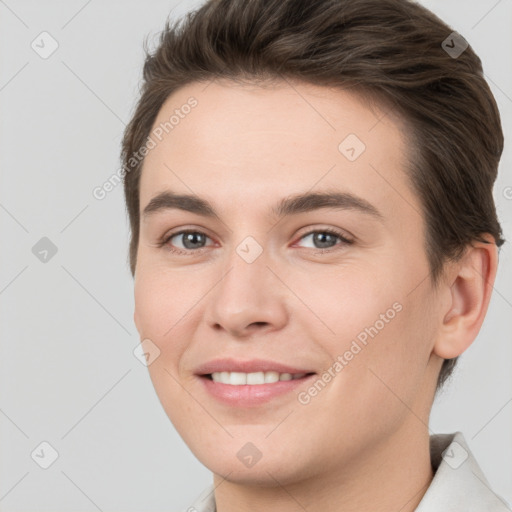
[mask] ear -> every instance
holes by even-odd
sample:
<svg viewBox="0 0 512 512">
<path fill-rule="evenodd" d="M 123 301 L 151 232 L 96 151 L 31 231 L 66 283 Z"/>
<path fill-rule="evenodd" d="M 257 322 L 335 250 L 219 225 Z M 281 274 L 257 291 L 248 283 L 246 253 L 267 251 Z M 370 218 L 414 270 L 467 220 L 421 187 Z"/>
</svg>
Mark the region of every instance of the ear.
<svg viewBox="0 0 512 512">
<path fill-rule="evenodd" d="M 498 259 L 498 249 L 492 236 L 486 233 L 484 237 L 489 243 L 475 242 L 467 248 L 466 252 L 460 260 L 448 266 L 446 281 L 442 285 L 445 289 L 441 295 L 446 299 L 442 312 L 443 318 L 433 350 L 435 354 L 445 359 L 452 359 L 463 353 L 475 339 L 484 320 L 490 300 L 496 275 Z"/>
</svg>

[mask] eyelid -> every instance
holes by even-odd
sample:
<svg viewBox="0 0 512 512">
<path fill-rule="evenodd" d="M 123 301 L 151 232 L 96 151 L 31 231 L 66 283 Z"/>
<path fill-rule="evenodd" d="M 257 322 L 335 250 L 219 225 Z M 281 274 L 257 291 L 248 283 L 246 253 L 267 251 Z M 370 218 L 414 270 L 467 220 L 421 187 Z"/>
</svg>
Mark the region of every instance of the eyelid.
<svg viewBox="0 0 512 512">
<path fill-rule="evenodd" d="M 192 249 L 170 248 L 169 244 L 170 240 L 176 236 L 185 234 L 190 233 L 198 233 L 205 236 L 213 241 L 212 237 L 207 234 L 203 228 L 198 228 L 190 227 L 188 228 L 181 228 L 166 234 L 157 242 L 157 246 L 161 248 L 165 246 L 172 252 L 184 254 L 198 254 L 202 252 L 209 247 L 216 244 L 210 245 L 196 249 Z"/>
<path fill-rule="evenodd" d="M 332 227 L 328 226 L 314 226 L 306 228 L 305 227 L 306 231 L 300 232 L 298 236 L 297 240 L 300 240 L 309 235 L 320 232 L 321 233 L 327 233 L 332 234 L 338 236 L 347 243 L 352 243 L 355 241 L 355 237 L 346 231 L 339 228 Z"/>
<path fill-rule="evenodd" d="M 209 230 L 201 226 L 192 224 L 192 225 L 181 226 L 167 231 L 165 233 L 160 239 L 160 241 L 164 240 L 168 240 L 170 238 L 179 234 L 192 232 L 195 233 L 199 233 L 203 234 L 212 240 L 212 236 L 209 235 Z"/>
</svg>

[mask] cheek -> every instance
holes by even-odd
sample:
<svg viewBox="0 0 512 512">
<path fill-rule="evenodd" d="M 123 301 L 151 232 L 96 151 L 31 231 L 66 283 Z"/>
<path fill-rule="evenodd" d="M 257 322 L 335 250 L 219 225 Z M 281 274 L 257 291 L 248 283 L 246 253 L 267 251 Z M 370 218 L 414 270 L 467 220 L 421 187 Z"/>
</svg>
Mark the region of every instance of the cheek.
<svg viewBox="0 0 512 512">
<path fill-rule="evenodd" d="M 333 355 L 348 349 L 351 341 L 359 336 L 360 340 L 364 343 L 365 339 L 370 339 L 371 334 L 367 330 L 376 331 L 372 327 L 377 322 L 377 331 L 383 331 L 400 316 L 393 304 L 400 303 L 400 282 L 393 282 L 392 271 L 383 274 L 382 270 L 367 263 L 352 261 L 346 265 L 322 269 L 311 273 L 307 279 L 293 278 L 294 291 L 307 307 L 302 304 L 297 303 L 296 309 L 304 310 L 304 314 L 299 321 L 306 323 L 311 339 L 330 348 L 329 352 Z M 381 319 L 381 315 L 385 316 L 385 322 Z"/>
<path fill-rule="evenodd" d="M 173 274 L 161 266 L 141 265 L 137 272 L 134 288 L 135 308 L 141 330 L 149 329 L 154 334 L 158 333 L 156 337 L 162 337 L 185 313 L 188 307 L 188 297 L 193 295 L 193 287 L 184 285 L 183 281 L 177 273 Z"/>
<path fill-rule="evenodd" d="M 181 282 L 178 276 L 170 276 L 163 272 L 141 273 L 136 281 L 134 289 L 135 309 L 137 328 L 141 340 L 148 338 L 161 350 L 160 356 L 157 361 L 161 364 L 163 360 L 169 367 L 177 362 L 179 354 L 183 351 L 186 344 L 186 337 L 182 331 L 187 322 L 187 315 L 199 299 L 201 289 L 197 287 Z"/>
<path fill-rule="evenodd" d="M 408 296 L 411 279 L 407 280 L 406 272 L 390 265 L 388 273 L 376 268 L 374 273 L 368 271 L 369 267 L 358 269 L 353 266 L 350 271 L 338 273 L 332 280 L 319 279 L 315 285 L 303 289 L 318 318 L 310 315 L 308 323 L 310 337 L 325 349 L 333 364 L 337 359 L 343 365 L 342 378 L 336 379 L 332 391 L 335 395 L 343 397 L 349 389 L 354 400 L 353 405 L 356 409 L 367 403 L 379 408 L 401 404 L 397 396 L 404 400 L 413 397 L 421 383 L 430 353 L 431 328 L 425 320 L 428 315 L 426 297 L 418 296 L 419 290 Z"/>
<path fill-rule="evenodd" d="M 189 416 L 187 410 L 190 399 L 179 382 L 178 365 L 187 345 L 187 336 L 185 332 L 187 313 L 195 302 L 194 298 L 193 287 L 183 285 L 179 280 L 166 274 L 165 269 L 157 271 L 150 271 L 145 269 L 139 273 L 134 286 L 135 309 L 140 340 L 148 339 L 158 347 L 159 355 L 148 367 L 148 372 L 157 395 L 171 422 L 178 423 Z"/>
<path fill-rule="evenodd" d="M 429 361 L 431 333 L 426 329 L 422 329 L 423 308 L 416 302 L 403 300 L 398 311 L 393 308 L 385 308 L 389 305 L 386 300 L 382 307 L 378 308 L 360 331 L 349 339 L 344 341 L 345 359 L 352 358 L 343 371 L 344 380 L 338 382 L 336 394 L 345 401 L 346 410 L 356 411 L 359 416 L 356 423 L 360 425 L 372 425 L 378 423 L 384 429 L 399 423 L 410 414 L 409 406 L 414 403 L 424 384 L 425 370 Z M 398 300 L 393 303 L 398 307 Z"/>
</svg>

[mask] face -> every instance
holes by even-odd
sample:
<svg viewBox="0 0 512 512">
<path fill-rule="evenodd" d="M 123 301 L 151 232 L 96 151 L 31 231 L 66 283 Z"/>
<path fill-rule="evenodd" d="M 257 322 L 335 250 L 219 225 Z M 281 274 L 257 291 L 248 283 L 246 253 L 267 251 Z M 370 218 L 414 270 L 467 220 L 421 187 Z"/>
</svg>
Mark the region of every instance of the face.
<svg viewBox="0 0 512 512">
<path fill-rule="evenodd" d="M 425 233 L 420 204 L 407 179 L 408 144 L 399 121 L 345 91 L 285 82 L 266 88 L 223 82 L 190 84 L 171 95 L 159 112 L 154 131 L 179 110 L 173 126 L 146 155 L 140 185 L 140 232 L 135 279 L 135 324 L 150 356 L 149 373 L 160 400 L 173 425 L 199 460 L 215 474 L 229 475 L 231 481 L 272 483 L 272 474 L 283 484 L 363 464 L 383 447 L 425 429 L 441 360 L 432 354 L 436 333 L 436 301 L 423 244 Z M 192 109 L 184 107 L 191 96 L 198 102 Z"/>
</svg>

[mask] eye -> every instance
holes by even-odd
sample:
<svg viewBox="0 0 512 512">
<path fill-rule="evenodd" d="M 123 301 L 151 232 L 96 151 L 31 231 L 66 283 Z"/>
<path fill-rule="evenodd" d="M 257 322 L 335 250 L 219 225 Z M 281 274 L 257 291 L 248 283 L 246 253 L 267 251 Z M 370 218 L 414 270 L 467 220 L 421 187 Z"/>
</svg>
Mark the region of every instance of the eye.
<svg viewBox="0 0 512 512">
<path fill-rule="evenodd" d="M 166 247 L 170 252 L 181 255 L 196 255 L 202 252 L 207 246 L 206 241 L 211 238 L 201 231 L 189 229 L 172 233 L 161 240 L 158 244 L 159 247 Z M 310 231 L 300 237 L 300 240 L 305 240 L 310 237 L 314 245 L 313 249 L 318 249 L 320 253 L 332 251 L 334 247 L 353 244 L 353 240 L 349 239 L 341 232 L 331 228 L 324 228 Z M 341 241 L 338 244 L 337 240 Z M 173 239 L 176 239 L 173 243 Z"/>
<path fill-rule="evenodd" d="M 167 246 L 170 251 L 174 253 L 187 255 L 199 253 L 205 247 L 204 243 L 209 237 L 203 232 L 195 230 L 183 230 L 178 232 L 173 233 L 166 237 L 158 244 L 160 247 Z M 172 239 L 176 239 L 176 242 L 172 243 Z M 175 247 L 177 243 L 179 247 Z M 182 246 L 179 246 L 180 242 Z"/>
<path fill-rule="evenodd" d="M 300 240 L 304 240 L 310 238 L 314 245 L 313 249 L 317 249 L 321 250 L 325 249 L 329 250 L 337 245 L 349 245 L 353 243 L 353 240 L 348 239 L 344 234 L 332 228 L 324 229 L 310 231 L 301 237 Z M 341 243 L 337 243 L 337 239 L 341 241 Z"/>
</svg>

